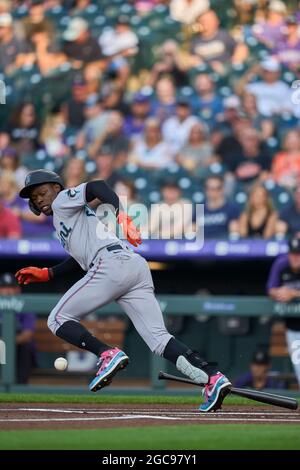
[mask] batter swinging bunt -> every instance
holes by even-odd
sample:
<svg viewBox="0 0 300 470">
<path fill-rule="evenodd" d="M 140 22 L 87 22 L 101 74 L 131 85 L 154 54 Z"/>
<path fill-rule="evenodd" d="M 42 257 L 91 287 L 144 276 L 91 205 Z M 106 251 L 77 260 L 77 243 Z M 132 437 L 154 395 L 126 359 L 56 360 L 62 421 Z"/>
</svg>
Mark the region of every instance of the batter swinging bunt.
<svg viewBox="0 0 300 470">
<path fill-rule="evenodd" d="M 129 216 L 123 211 L 118 195 L 102 180 L 85 183 L 70 189 L 64 189 L 62 180 L 56 173 L 37 169 L 26 176 L 25 186 L 20 192 L 21 198 L 28 198 L 30 209 L 37 215 L 44 214 L 48 216 L 53 215 L 53 223 L 61 243 L 70 256 L 66 261 L 48 268 L 27 267 L 18 271 L 15 276 L 20 284 L 28 284 L 34 282 L 45 282 L 57 277 L 64 277 L 79 270 L 84 276 L 68 290 L 48 316 L 48 325 L 53 334 L 78 347 L 93 353 L 99 358 L 98 369 L 95 377 L 90 384 L 90 390 L 95 392 L 110 384 L 115 374 L 126 367 L 129 361 L 128 356 L 118 348 L 109 346 L 98 340 L 80 323 L 80 319 L 89 313 L 112 301 L 116 301 L 132 321 L 136 329 L 153 353 L 160 355 L 174 363 L 178 370 L 196 382 L 205 384 L 204 391 L 205 402 L 199 408 L 203 413 L 219 409 L 225 397 L 230 391 L 231 383 L 217 368 L 215 363 L 210 363 L 201 358 L 198 352 L 192 350 L 169 334 L 165 326 L 159 305 L 155 297 L 151 272 L 145 259 L 130 249 L 96 217 L 95 213 L 87 204 L 94 200 L 111 205 L 126 238 L 132 245 L 137 246 L 141 243 L 140 233 Z"/>
</svg>

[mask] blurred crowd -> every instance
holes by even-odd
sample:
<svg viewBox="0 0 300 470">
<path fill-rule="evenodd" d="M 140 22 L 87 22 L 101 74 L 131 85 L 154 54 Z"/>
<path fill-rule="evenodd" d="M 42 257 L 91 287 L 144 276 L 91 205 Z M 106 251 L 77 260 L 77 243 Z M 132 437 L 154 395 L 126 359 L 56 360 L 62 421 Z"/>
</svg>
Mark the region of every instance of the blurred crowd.
<svg viewBox="0 0 300 470">
<path fill-rule="evenodd" d="M 186 235 L 180 222 L 181 207 L 188 203 L 204 203 L 205 238 L 240 238 L 281 239 L 300 230 L 300 2 L 273 0 L 81 0 L 0 0 L 0 79 L 6 84 L 5 104 L 0 104 L 0 238 L 51 237 L 53 229 L 50 218 L 35 216 L 18 194 L 28 170 L 43 168 L 56 171 L 63 176 L 67 188 L 89 180 L 104 178 L 131 207 L 140 202 L 151 208 L 151 237 L 178 238 Z M 162 215 L 174 214 L 172 233 L 165 234 L 160 222 L 161 213 L 156 207 L 163 201 Z M 192 211 L 185 222 L 191 227 L 196 222 Z"/>
</svg>

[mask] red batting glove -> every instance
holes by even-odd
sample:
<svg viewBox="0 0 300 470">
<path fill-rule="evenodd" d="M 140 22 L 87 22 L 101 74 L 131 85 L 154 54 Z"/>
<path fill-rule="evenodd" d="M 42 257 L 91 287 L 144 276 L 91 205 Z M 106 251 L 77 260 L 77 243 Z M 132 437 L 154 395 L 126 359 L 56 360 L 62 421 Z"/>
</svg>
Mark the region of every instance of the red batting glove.
<svg viewBox="0 0 300 470">
<path fill-rule="evenodd" d="M 117 218 L 117 221 L 122 227 L 123 232 L 128 241 L 134 246 L 136 247 L 142 243 L 140 231 L 134 224 L 132 218 L 129 216 L 124 212 L 120 212 Z"/>
<path fill-rule="evenodd" d="M 27 267 L 20 270 L 15 274 L 15 276 L 19 284 L 23 284 L 26 285 L 31 283 L 40 282 L 46 282 L 50 280 L 50 278 L 49 269 L 47 268 Z"/>
</svg>

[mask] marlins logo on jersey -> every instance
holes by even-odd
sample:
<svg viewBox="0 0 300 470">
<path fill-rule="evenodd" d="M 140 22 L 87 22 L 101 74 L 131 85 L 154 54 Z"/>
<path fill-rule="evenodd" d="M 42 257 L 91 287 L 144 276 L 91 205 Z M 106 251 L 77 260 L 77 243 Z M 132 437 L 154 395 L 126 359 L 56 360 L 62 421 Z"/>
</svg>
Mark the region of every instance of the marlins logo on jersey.
<svg viewBox="0 0 300 470">
<path fill-rule="evenodd" d="M 70 198 L 74 198 L 76 195 L 77 194 L 80 192 L 75 189 L 69 189 L 67 192 L 67 193 Z"/>
</svg>

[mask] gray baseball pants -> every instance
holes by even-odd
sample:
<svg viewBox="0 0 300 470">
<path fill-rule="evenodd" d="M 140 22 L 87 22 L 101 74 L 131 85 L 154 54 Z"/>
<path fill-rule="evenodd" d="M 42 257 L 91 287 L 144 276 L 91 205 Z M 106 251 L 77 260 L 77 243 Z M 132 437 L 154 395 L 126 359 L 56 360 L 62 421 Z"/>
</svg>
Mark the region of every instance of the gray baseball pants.
<svg viewBox="0 0 300 470">
<path fill-rule="evenodd" d="M 160 307 L 154 295 L 154 288 L 151 273 L 147 263 L 144 258 L 125 247 L 121 250 L 109 251 L 105 248 L 101 249 L 96 256 L 90 269 L 87 274 L 69 289 L 51 312 L 48 318 L 48 327 L 55 334 L 58 328 L 64 323 L 71 320 L 78 321 L 86 315 L 115 300 L 131 320 L 140 335 L 154 354 L 162 355 L 167 344 L 172 337 L 166 329 Z"/>
</svg>

